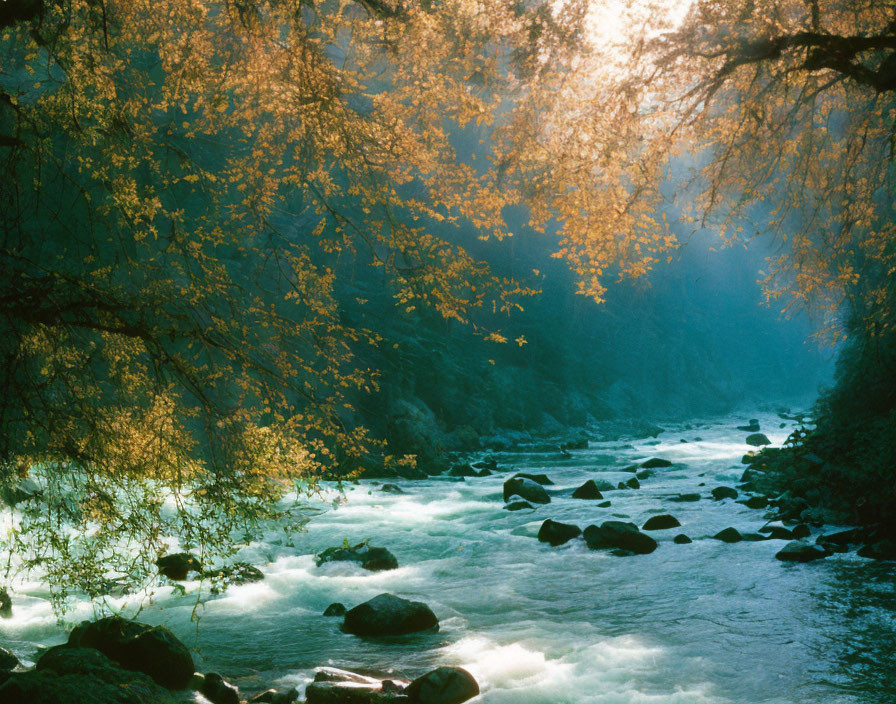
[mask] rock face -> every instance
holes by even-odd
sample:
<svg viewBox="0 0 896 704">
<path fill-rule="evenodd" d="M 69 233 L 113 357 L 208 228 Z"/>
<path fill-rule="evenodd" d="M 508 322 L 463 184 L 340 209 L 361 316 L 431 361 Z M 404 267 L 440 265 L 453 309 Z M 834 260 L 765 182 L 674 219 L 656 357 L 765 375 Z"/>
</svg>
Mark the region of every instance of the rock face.
<svg viewBox="0 0 896 704">
<path fill-rule="evenodd" d="M 748 435 L 745 441 L 749 445 L 758 447 L 761 446 L 769 445 L 772 443 L 765 434 L 761 433 L 755 433 Z"/>
<path fill-rule="evenodd" d="M 827 557 L 830 553 L 819 545 L 813 544 L 799 540 L 794 540 L 785 545 L 775 556 L 778 560 L 794 562 L 808 562 Z"/>
<path fill-rule="evenodd" d="M 21 673 L 13 673 L 0 688 L 0 702 L 14 704 L 115 704 L 177 704 L 177 699 L 145 674 L 124 669 L 93 648 L 59 646 L 49 650 L 39 659 L 35 669 Z"/>
<path fill-rule="evenodd" d="M 546 542 L 553 546 L 559 546 L 581 535 L 582 531 L 578 526 L 570 524 L 565 524 L 548 519 L 543 522 L 537 537 L 540 542 Z"/>
<path fill-rule="evenodd" d="M 596 500 L 604 499 L 594 480 L 588 480 L 574 491 L 572 495 L 573 499 Z"/>
<path fill-rule="evenodd" d="M 201 572 L 202 569 L 201 564 L 196 557 L 188 553 L 175 553 L 177 554 L 166 555 L 157 559 L 156 563 L 160 573 L 171 580 L 180 581 L 186 580 L 189 572 Z"/>
<path fill-rule="evenodd" d="M 346 613 L 343 628 L 345 632 L 361 636 L 378 636 L 401 635 L 433 629 L 438 629 L 439 621 L 430 608 L 424 603 L 407 600 L 388 593 L 384 593 L 351 609 Z"/>
<path fill-rule="evenodd" d="M 193 675 L 194 667 L 189 650 L 167 628 L 160 626 L 154 627 L 113 616 L 90 622 L 84 621 L 70 633 L 68 644 L 58 648 L 92 648 L 101 652 L 123 668 L 147 674 L 158 684 L 169 689 L 181 689 L 186 687 Z"/>
<path fill-rule="evenodd" d="M 640 466 L 645 469 L 665 468 L 672 466 L 672 462 L 666 459 L 654 457 L 643 462 Z"/>
<path fill-rule="evenodd" d="M 462 668 L 450 667 L 440 667 L 435 670 L 424 675 L 411 682 L 405 691 L 411 702 L 422 704 L 460 704 L 478 695 L 480 690 L 478 684 L 471 674 Z"/>
<path fill-rule="evenodd" d="M 550 503 L 550 498 L 544 488 L 539 484 L 529 479 L 521 477 L 517 477 L 506 480 L 503 486 L 503 498 L 506 503 L 511 496 L 517 495 L 523 499 L 533 503 L 544 504 Z"/>
<path fill-rule="evenodd" d="M 648 535 L 640 532 L 635 524 L 618 521 L 606 521 L 599 526 L 591 525 L 586 528 L 583 534 L 588 547 L 592 549 L 619 549 L 638 554 L 648 554 L 654 551 L 657 547 L 656 541 Z"/>
<path fill-rule="evenodd" d="M 646 521 L 643 527 L 643 530 L 662 530 L 681 526 L 680 522 L 673 516 L 668 514 L 663 514 L 659 515 L 653 516 Z"/>
<path fill-rule="evenodd" d="M 318 554 L 315 559 L 317 566 L 334 561 L 349 561 L 358 563 L 362 568 L 371 571 L 384 571 L 398 568 L 398 562 L 394 555 L 386 548 L 369 546 L 366 542 L 350 547 L 335 547 L 329 548 Z"/>
<path fill-rule="evenodd" d="M 732 527 L 729 527 L 712 536 L 714 539 L 729 543 L 734 543 L 741 542 L 743 538 L 739 531 Z"/>
<path fill-rule="evenodd" d="M 712 489 L 711 494 L 715 500 L 722 500 L 727 498 L 734 499 L 738 499 L 738 491 L 732 488 L 725 486 L 720 486 Z"/>
</svg>

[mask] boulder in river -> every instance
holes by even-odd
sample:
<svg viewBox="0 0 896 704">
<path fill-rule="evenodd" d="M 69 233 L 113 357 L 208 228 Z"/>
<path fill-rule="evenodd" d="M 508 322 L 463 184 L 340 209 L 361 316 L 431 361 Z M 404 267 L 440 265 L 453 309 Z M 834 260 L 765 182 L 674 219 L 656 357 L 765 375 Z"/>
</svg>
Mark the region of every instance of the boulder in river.
<svg viewBox="0 0 896 704">
<path fill-rule="evenodd" d="M 486 468 L 478 469 L 473 468 L 470 464 L 457 464 L 447 471 L 447 475 L 455 477 L 466 477 L 475 478 L 488 476 L 492 473 Z"/>
<path fill-rule="evenodd" d="M 604 501 L 600 503 L 599 502 L 598 507 L 605 508 L 609 507 L 612 505 L 610 501 Z"/>
<path fill-rule="evenodd" d="M 572 494 L 572 498 L 576 499 L 593 500 L 597 500 L 604 499 L 594 480 L 587 480 L 584 484 L 577 488 Z"/>
<path fill-rule="evenodd" d="M 201 572 L 202 569 L 200 561 L 194 556 L 188 553 L 174 553 L 176 554 L 165 555 L 157 559 L 156 563 L 160 573 L 169 579 L 176 581 L 182 581 L 186 580 L 190 572 Z"/>
<path fill-rule="evenodd" d="M 578 526 L 570 524 L 566 524 L 547 519 L 543 523 L 538 532 L 537 539 L 541 542 L 546 542 L 553 546 L 559 546 L 581 535 L 582 531 Z"/>
<path fill-rule="evenodd" d="M 518 501 L 513 501 L 505 505 L 503 509 L 511 512 L 528 509 L 532 509 L 534 508 L 531 504 L 526 501 L 522 500 L 516 500 Z"/>
<path fill-rule="evenodd" d="M 669 514 L 661 514 L 650 517 L 645 523 L 642 528 L 644 530 L 662 530 L 681 526 L 680 522 L 673 516 Z"/>
<path fill-rule="evenodd" d="M 641 467 L 645 469 L 665 468 L 672 466 L 672 462 L 666 459 L 654 457 L 645 461 L 646 462 L 641 463 Z"/>
<path fill-rule="evenodd" d="M 385 493 L 398 494 L 405 494 L 404 490 L 396 484 L 392 483 L 385 483 L 380 487 L 380 491 Z"/>
<path fill-rule="evenodd" d="M 433 612 L 426 604 L 401 598 L 385 592 L 351 609 L 346 613 L 343 628 L 345 632 L 361 636 L 378 636 L 401 635 L 439 628 L 439 621 Z"/>
<path fill-rule="evenodd" d="M 440 667 L 412 681 L 404 692 L 414 704 L 460 704 L 478 695 L 480 691 L 478 684 L 471 674 L 462 668 L 454 667 Z"/>
<path fill-rule="evenodd" d="M 693 542 L 686 534 L 678 534 L 673 538 L 673 542 L 677 544 L 689 544 Z"/>
<path fill-rule="evenodd" d="M 207 673 L 204 677 L 203 683 L 200 690 L 201 694 L 213 704 L 240 704 L 239 690 L 231 684 L 225 681 L 221 675 L 216 673 Z"/>
<path fill-rule="evenodd" d="M 318 554 L 315 559 L 317 566 L 334 561 L 349 561 L 358 563 L 362 568 L 371 571 L 384 571 L 398 568 L 398 562 L 394 555 L 387 549 L 382 547 L 372 547 L 366 541 L 350 547 L 345 546 L 329 548 Z"/>
<path fill-rule="evenodd" d="M 653 538 L 639 531 L 635 524 L 619 521 L 606 521 L 599 526 L 591 525 L 586 528 L 583 534 L 588 547 L 592 549 L 621 549 L 637 554 L 649 554 L 657 548 L 657 543 Z"/>
<path fill-rule="evenodd" d="M 180 700 L 143 673 L 123 668 L 98 650 L 91 648 L 57 646 L 45 652 L 33 670 L 12 674 L 0 688 L 0 702 L 15 704 L 113 704 L 177 704 Z"/>
<path fill-rule="evenodd" d="M 740 501 L 738 502 L 751 509 L 763 509 L 768 507 L 769 503 L 768 498 L 764 496 L 758 495 L 756 496 L 752 496 L 745 500 Z"/>
<path fill-rule="evenodd" d="M 887 539 L 882 539 L 866 544 L 856 553 L 861 557 L 869 558 L 879 560 L 896 560 L 896 543 Z"/>
<path fill-rule="evenodd" d="M 4 673 L 12 671 L 20 664 L 18 658 L 11 652 L 0 646 L 0 673 Z"/>
<path fill-rule="evenodd" d="M 761 446 L 769 445 L 772 443 L 769 439 L 765 434 L 761 433 L 754 433 L 749 435 L 748 435 L 745 441 L 749 445 L 758 447 Z"/>
<path fill-rule="evenodd" d="M 328 617 L 342 617 L 346 614 L 347 610 L 344 604 L 336 602 L 329 605 L 323 612 L 323 616 Z"/>
<path fill-rule="evenodd" d="M 151 626 L 114 616 L 110 616 L 94 621 L 85 621 L 71 631 L 66 647 L 94 648 L 102 653 L 124 668 L 147 674 L 158 684 L 169 689 L 181 689 L 187 686 L 194 673 L 194 666 L 189 650 L 171 631 L 162 626 Z"/>
<path fill-rule="evenodd" d="M 737 426 L 737 429 L 746 432 L 753 433 L 757 433 L 760 429 L 760 425 L 758 419 L 750 419 L 747 425 Z"/>
<path fill-rule="evenodd" d="M 725 486 L 719 486 L 712 489 L 711 494 L 715 500 L 722 500 L 727 498 L 734 499 L 738 499 L 738 491 L 732 488 Z"/>
<path fill-rule="evenodd" d="M 680 494 L 676 496 L 667 499 L 671 502 L 694 502 L 699 501 L 701 497 L 700 494 L 692 493 L 687 494 Z"/>
<path fill-rule="evenodd" d="M 264 575 L 257 567 L 245 562 L 238 562 L 233 564 L 216 569 L 208 570 L 204 573 L 204 576 L 211 579 L 223 579 L 226 583 L 234 585 L 242 585 L 256 582 L 264 580 Z"/>
<path fill-rule="evenodd" d="M 544 488 L 539 484 L 527 478 L 521 477 L 513 477 L 504 482 L 503 489 L 503 497 L 506 504 L 511 496 L 516 495 L 523 499 L 533 503 L 544 504 L 550 503 L 550 498 Z"/>
<path fill-rule="evenodd" d="M 496 459 L 492 457 L 471 463 L 471 466 L 475 469 L 482 470 L 497 471 L 498 467 L 498 463 Z"/>
<path fill-rule="evenodd" d="M 614 485 L 610 482 L 602 479 L 593 480 L 596 488 L 602 492 L 607 491 L 611 491 L 615 489 Z"/>
<path fill-rule="evenodd" d="M 249 704 L 291 704 L 298 700 L 298 689 L 292 688 L 285 692 L 279 692 L 274 689 L 269 689 L 256 695 L 249 700 Z"/>
<path fill-rule="evenodd" d="M 544 473 L 539 474 L 521 473 L 517 473 L 513 475 L 512 479 L 521 478 L 527 479 L 544 486 L 552 485 L 555 483 Z"/>
<path fill-rule="evenodd" d="M 800 540 L 795 540 L 786 544 L 775 556 L 778 560 L 796 562 L 808 562 L 827 557 L 830 553 L 819 545 L 810 543 Z"/>
<path fill-rule="evenodd" d="M 728 527 L 714 535 L 713 539 L 728 543 L 735 543 L 743 541 L 743 537 L 739 531 L 732 527 Z"/>
</svg>

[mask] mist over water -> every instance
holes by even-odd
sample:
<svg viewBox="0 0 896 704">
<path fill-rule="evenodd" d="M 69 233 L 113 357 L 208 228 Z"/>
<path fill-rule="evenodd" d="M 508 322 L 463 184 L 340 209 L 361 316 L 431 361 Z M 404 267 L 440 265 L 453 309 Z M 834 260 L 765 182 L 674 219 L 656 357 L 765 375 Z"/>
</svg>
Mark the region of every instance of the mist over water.
<svg viewBox="0 0 896 704">
<path fill-rule="evenodd" d="M 763 512 L 708 497 L 711 488 L 739 480 L 745 433 L 734 428 L 745 419 L 735 415 L 668 425 L 658 439 L 606 438 L 567 458 L 551 453 L 498 455 L 502 467 L 549 474 L 552 502 L 533 511 L 507 512 L 502 509 L 503 471 L 484 478 L 403 482 L 404 495 L 384 493 L 370 480 L 346 488 L 346 503 L 334 487 L 310 507 L 320 510 L 291 546 L 275 531 L 237 556 L 261 567 L 265 581 L 232 588 L 198 608 L 199 628 L 189 622 L 199 584 L 189 582 L 184 597 L 165 587 L 140 615 L 142 621 L 165 624 L 197 651 L 197 670 L 224 672 L 246 695 L 274 684 L 303 686 L 324 665 L 413 676 L 444 663 L 468 668 L 482 685 L 482 703 L 511 703 L 806 703 L 878 704 L 896 695 L 896 655 L 891 648 L 896 595 L 891 566 L 843 553 L 812 564 L 785 564 L 773 559 L 783 541 L 724 543 L 709 537 L 730 525 L 747 534 L 764 525 Z M 442 623 L 438 633 L 382 639 L 362 639 L 339 632 L 340 620 L 321 616 L 328 603 L 339 601 L 350 607 L 384 591 L 429 603 Z M 669 512 L 677 517 L 683 526 L 653 533 L 660 547 L 647 556 L 622 557 L 588 549 L 580 539 L 555 549 L 535 540 L 540 523 L 547 518 L 582 526 L 618 518 L 642 525 L 651 515 Z M 43 588 L 35 581 L 16 586 L 16 616 L 3 624 L 7 647 L 32 660 L 37 646 L 62 641 L 65 631 L 55 624 Z M 314 564 L 313 554 L 330 546 L 367 539 L 392 550 L 401 568 L 373 574 L 349 563 Z M 589 477 L 617 483 L 633 476 L 621 468 L 654 456 L 667 458 L 676 464 L 643 481 L 641 490 L 606 491 L 607 509 L 569 495 Z M 771 413 L 754 414 L 774 444 L 782 443 L 794 426 Z M 691 491 L 703 495 L 697 503 L 671 503 L 670 497 Z M 687 545 L 672 544 L 672 536 L 684 532 L 695 541 Z M 81 601 L 71 618 L 88 618 L 90 607 Z"/>
</svg>

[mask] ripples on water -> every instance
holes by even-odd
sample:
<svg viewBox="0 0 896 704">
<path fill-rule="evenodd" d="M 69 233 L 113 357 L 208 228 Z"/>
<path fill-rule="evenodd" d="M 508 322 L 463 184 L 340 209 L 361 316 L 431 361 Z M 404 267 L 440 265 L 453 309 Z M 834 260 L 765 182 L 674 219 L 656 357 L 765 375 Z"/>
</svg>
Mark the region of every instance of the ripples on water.
<svg viewBox="0 0 896 704">
<path fill-rule="evenodd" d="M 754 533 L 763 523 L 763 513 L 732 502 L 668 503 L 669 496 L 734 484 L 743 471 L 744 433 L 733 428 L 744 421 L 739 415 L 685 429 L 670 424 L 658 439 L 596 443 L 566 459 L 544 455 L 503 455 L 501 461 L 519 471 L 546 471 L 554 481 L 552 503 L 533 512 L 503 512 L 502 486 L 506 473 L 457 483 L 441 480 L 402 483 L 405 495 L 384 494 L 367 481 L 348 490 L 348 502 L 315 517 L 291 547 L 274 537 L 246 548 L 239 557 L 262 567 L 266 581 L 234 588 L 202 606 L 199 631 L 190 622 L 197 584 L 188 584 L 188 596 L 177 596 L 165 587 L 140 619 L 167 625 L 196 649 L 199 669 L 223 672 L 247 694 L 273 684 L 305 685 L 318 665 L 389 670 L 410 676 L 442 663 L 465 666 L 481 681 L 483 704 L 720 704 L 793 703 L 874 704 L 896 701 L 896 591 L 893 565 L 841 554 L 807 565 L 783 564 L 773 558 L 781 541 L 727 545 L 707 538 L 727 526 Z M 440 633 L 366 641 L 338 631 L 339 620 L 319 615 L 334 600 L 352 606 L 385 591 L 428 602 L 442 621 Z M 584 526 L 618 517 L 641 525 L 652 514 L 666 512 L 676 515 L 683 527 L 653 533 L 661 545 L 651 555 L 623 558 L 588 550 L 581 540 L 554 549 L 533 538 L 545 517 Z M 17 585 L 15 617 L 0 626 L 6 645 L 27 659 L 39 645 L 63 640 L 39 582 Z M 369 539 L 392 550 L 403 567 L 386 573 L 369 573 L 344 562 L 315 567 L 312 554 L 328 546 Z M 568 497 L 588 477 L 616 482 L 632 477 L 620 469 L 655 455 L 681 463 L 642 482 L 642 489 L 606 492 L 611 508 Z M 775 415 L 760 416 L 764 432 L 778 445 L 789 432 Z M 695 539 L 692 545 L 674 545 L 670 539 L 681 531 Z M 77 604 L 72 620 L 91 616 L 88 603 Z"/>
</svg>

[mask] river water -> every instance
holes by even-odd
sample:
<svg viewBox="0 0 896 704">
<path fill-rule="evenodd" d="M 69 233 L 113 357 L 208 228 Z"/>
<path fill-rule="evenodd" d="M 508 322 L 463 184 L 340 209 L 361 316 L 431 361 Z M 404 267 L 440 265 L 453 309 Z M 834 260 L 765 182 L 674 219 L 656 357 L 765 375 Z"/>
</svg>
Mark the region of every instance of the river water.
<svg viewBox="0 0 896 704">
<path fill-rule="evenodd" d="M 671 425 L 658 438 L 606 440 L 564 458 L 558 453 L 496 455 L 504 467 L 548 474 L 555 483 L 550 505 L 513 513 L 502 510 L 503 472 L 484 478 L 400 482 L 404 495 L 387 494 L 367 480 L 348 489 L 343 503 L 334 488 L 315 507 L 322 509 L 291 545 L 275 533 L 240 554 L 265 572 L 265 582 L 232 588 L 199 608 L 199 625 L 190 622 L 197 584 L 188 582 L 186 596 L 163 587 L 139 620 L 167 625 L 195 650 L 199 670 L 222 672 L 247 695 L 270 686 L 305 685 L 318 665 L 374 669 L 412 677 L 443 663 L 468 668 L 482 685 L 481 704 L 725 704 L 879 704 L 896 701 L 896 566 L 843 554 L 808 564 L 784 564 L 773 558 L 783 541 L 723 543 L 708 537 L 729 526 L 751 533 L 763 525 L 765 512 L 708 497 L 711 487 L 735 484 L 742 472 L 745 432 L 734 429 L 745 417 L 733 416 Z M 339 632 L 339 620 L 320 616 L 327 605 L 338 600 L 351 607 L 384 591 L 428 603 L 442 622 L 439 633 L 369 641 Z M 621 557 L 588 549 L 581 539 L 555 549 L 534 539 L 546 517 L 582 526 L 618 518 L 641 524 L 654 513 L 675 514 L 683 527 L 652 533 L 660 547 L 648 556 Z M 35 647 L 63 640 L 39 582 L 17 584 L 15 618 L 0 623 L 1 640 L 24 658 L 34 657 Z M 313 554 L 327 547 L 367 539 L 392 551 L 402 565 L 397 570 L 371 574 L 344 562 L 315 567 Z M 610 508 L 570 498 L 571 491 L 589 478 L 618 482 L 632 477 L 620 469 L 657 455 L 677 463 L 642 482 L 642 489 L 605 492 Z M 755 415 L 774 444 L 782 443 L 793 427 L 772 413 Z M 672 495 L 701 492 L 699 503 L 670 503 Z M 79 603 L 71 618 L 89 617 L 90 606 Z M 694 543 L 674 545 L 671 538 L 683 531 Z"/>
</svg>

